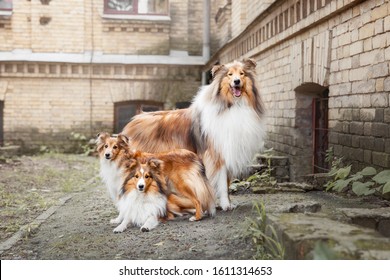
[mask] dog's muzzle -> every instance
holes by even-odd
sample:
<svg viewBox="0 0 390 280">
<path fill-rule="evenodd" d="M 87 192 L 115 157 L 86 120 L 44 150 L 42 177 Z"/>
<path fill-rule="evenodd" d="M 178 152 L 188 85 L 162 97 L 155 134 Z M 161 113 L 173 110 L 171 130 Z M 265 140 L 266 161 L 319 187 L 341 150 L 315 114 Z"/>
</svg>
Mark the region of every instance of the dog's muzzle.
<svg viewBox="0 0 390 280">
<path fill-rule="evenodd" d="M 146 187 L 142 184 L 138 184 L 137 187 L 140 192 L 143 192 L 145 188 Z"/>
</svg>

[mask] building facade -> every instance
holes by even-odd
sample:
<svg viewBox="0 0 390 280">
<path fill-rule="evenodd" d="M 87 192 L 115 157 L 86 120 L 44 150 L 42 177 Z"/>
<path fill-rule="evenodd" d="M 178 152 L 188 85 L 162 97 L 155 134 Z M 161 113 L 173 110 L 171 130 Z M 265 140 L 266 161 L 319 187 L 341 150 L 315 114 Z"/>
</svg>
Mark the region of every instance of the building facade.
<svg viewBox="0 0 390 280">
<path fill-rule="evenodd" d="M 228 63 L 248 56 L 256 60 L 258 77 L 267 112 L 266 120 L 268 136 L 265 144 L 279 154 L 289 158 L 292 179 L 298 179 L 304 174 L 326 171 L 325 152 L 331 146 L 336 156 L 343 157 L 357 168 L 369 165 L 380 168 L 390 168 L 390 64 L 390 4 L 388 0 L 214 0 L 181 1 L 177 0 L 93 0 L 75 1 L 38 0 L 24 1 L 0 0 L 0 141 L 28 145 L 65 140 L 72 131 L 81 132 L 89 136 L 101 130 L 118 132 L 131 116 L 142 110 L 170 109 L 187 105 L 201 84 L 202 75 L 218 63 Z M 211 51 L 211 59 L 205 54 L 205 47 Z"/>
<path fill-rule="evenodd" d="M 201 69 L 205 62 L 202 56 L 202 1 L 158 0 L 86 0 L 80 1 L 34 0 L 30 1 L 0 0 L 0 105 L 1 143 L 17 143 L 28 149 L 44 145 L 50 147 L 61 147 L 67 140 L 73 131 L 90 137 L 102 130 L 113 132 L 120 132 L 122 127 L 135 114 L 141 111 L 176 108 L 191 100 L 201 83 Z"/>
</svg>

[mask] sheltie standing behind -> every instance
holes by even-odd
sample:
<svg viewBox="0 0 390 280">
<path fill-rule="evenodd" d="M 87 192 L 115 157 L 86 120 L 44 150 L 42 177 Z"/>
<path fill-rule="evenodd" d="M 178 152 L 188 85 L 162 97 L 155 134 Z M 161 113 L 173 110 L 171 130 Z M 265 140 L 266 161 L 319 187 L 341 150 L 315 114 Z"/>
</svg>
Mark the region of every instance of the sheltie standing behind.
<svg viewBox="0 0 390 280">
<path fill-rule="evenodd" d="M 118 196 L 122 186 L 122 175 L 125 169 L 123 158 L 120 151 L 128 149 L 128 145 L 126 143 L 122 142 L 119 143 L 116 138 L 112 137 L 107 132 L 102 132 L 97 135 L 96 143 L 97 145 L 97 151 L 99 155 L 100 161 L 100 176 L 107 189 L 111 199 L 118 209 Z"/>
<path fill-rule="evenodd" d="M 182 148 L 195 152 L 201 157 L 205 166 L 207 176 L 211 184 L 215 189 L 219 203 L 223 210 L 228 210 L 233 208 L 228 195 L 228 187 L 231 180 L 245 173 L 255 153 L 261 150 L 264 144 L 265 131 L 263 123 L 264 108 L 256 81 L 255 69 L 257 65 L 252 59 L 245 59 L 241 62 L 237 61 L 229 64 L 214 66 L 212 70 L 213 82 L 209 85 L 202 87 L 197 94 L 191 106 L 186 109 L 145 113 L 135 116 L 131 122 L 127 124 L 123 131 L 124 134 L 132 138 L 132 142 L 135 148 L 152 153 Z"/>
</svg>

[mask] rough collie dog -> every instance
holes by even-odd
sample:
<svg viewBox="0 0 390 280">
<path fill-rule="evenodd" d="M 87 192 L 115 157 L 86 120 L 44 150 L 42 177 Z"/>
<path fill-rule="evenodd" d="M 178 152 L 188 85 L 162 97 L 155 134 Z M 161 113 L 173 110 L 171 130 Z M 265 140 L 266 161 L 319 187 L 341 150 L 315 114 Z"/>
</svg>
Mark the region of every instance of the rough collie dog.
<svg viewBox="0 0 390 280">
<path fill-rule="evenodd" d="M 120 223 L 113 231 L 116 233 L 123 232 L 130 223 L 140 228 L 143 233 L 151 230 L 159 224 L 159 219 L 166 216 L 167 202 L 165 180 L 161 173 L 161 164 L 159 160 L 155 159 L 148 160 L 146 164 L 140 164 L 139 161 L 133 159 L 130 162 L 129 170 L 131 170 L 131 176 L 129 176 L 123 184 L 121 193 L 119 196 L 118 205 L 119 215 L 117 219 Z"/>
<path fill-rule="evenodd" d="M 132 142 L 124 135 L 120 134 L 116 137 L 112 137 L 107 133 L 98 133 L 97 144 L 97 149 L 100 155 L 100 174 L 108 189 L 112 199 L 119 209 L 118 202 L 120 194 L 122 190 L 123 183 L 133 176 L 133 170 L 132 163 L 134 159 L 144 163 L 153 158 L 161 161 L 161 171 L 168 183 L 165 191 L 168 196 L 168 212 L 172 214 L 167 216 L 170 218 L 174 215 L 182 215 L 195 209 L 195 215 L 190 218 L 190 221 L 201 220 L 205 211 L 212 217 L 215 213 L 215 203 L 214 192 L 205 175 L 204 167 L 198 156 L 193 152 L 183 149 L 179 149 L 164 153 L 155 153 L 157 154 L 145 153 L 132 149 Z M 119 215 L 118 218 L 111 220 L 111 223 L 117 223 L 121 222 Z"/>
<path fill-rule="evenodd" d="M 255 153 L 261 150 L 264 144 L 265 130 L 262 120 L 264 113 L 264 108 L 256 82 L 255 73 L 256 63 L 250 59 L 246 59 L 241 62 L 236 61 L 230 64 L 214 66 L 212 70 L 213 80 L 211 84 L 201 88 L 194 99 L 192 105 L 186 109 L 145 113 L 135 116 L 131 122 L 127 124 L 123 131 L 124 134 L 132 138 L 133 145 L 138 149 L 150 152 L 158 152 L 181 148 L 187 149 L 197 153 L 202 159 L 206 169 L 207 176 L 216 192 L 222 210 L 228 210 L 233 208 L 228 195 L 228 187 L 232 179 L 244 174 Z"/>
</svg>

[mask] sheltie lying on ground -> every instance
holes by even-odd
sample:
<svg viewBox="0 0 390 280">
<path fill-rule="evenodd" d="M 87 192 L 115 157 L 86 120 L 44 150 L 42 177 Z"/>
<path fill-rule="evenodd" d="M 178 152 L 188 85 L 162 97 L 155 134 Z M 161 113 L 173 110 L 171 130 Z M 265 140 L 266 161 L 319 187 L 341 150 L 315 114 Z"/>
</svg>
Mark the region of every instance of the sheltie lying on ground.
<svg viewBox="0 0 390 280">
<path fill-rule="evenodd" d="M 209 85 L 202 87 L 188 109 L 145 113 L 135 116 L 131 122 L 127 124 L 122 133 L 131 138 L 133 147 L 140 150 L 154 153 L 182 148 L 195 152 L 201 157 L 206 169 L 206 174 L 216 192 L 219 203 L 223 210 L 228 210 L 233 208 L 228 195 L 228 187 L 232 179 L 241 175 L 245 172 L 255 153 L 261 150 L 264 144 L 265 131 L 263 124 L 264 107 L 258 89 L 255 72 L 256 64 L 253 60 L 246 59 L 241 62 L 236 61 L 225 65 L 214 66 L 212 70 L 213 82 Z"/>
<path fill-rule="evenodd" d="M 114 230 L 115 233 L 122 232 L 126 229 L 129 223 L 134 225 L 140 227 L 143 232 L 152 230 L 154 228 L 158 225 L 160 219 L 167 216 L 167 200 L 165 179 L 161 173 L 161 161 L 154 159 L 149 159 L 145 165 L 134 159 L 129 161 L 130 165 L 129 170 L 131 170 L 123 184 L 121 193 L 119 195 L 118 205 L 119 215 L 117 219 L 120 223 Z"/>
<path fill-rule="evenodd" d="M 112 200 L 119 210 L 123 208 L 119 203 L 120 197 L 124 184 L 130 180 L 134 175 L 134 168 L 133 161 L 136 160 L 143 164 L 153 159 L 162 161 L 159 167 L 166 182 L 162 185 L 162 189 L 167 198 L 167 218 L 171 218 L 175 215 L 182 215 L 186 213 L 195 211 L 195 215 L 190 218 L 190 221 L 201 220 L 205 211 L 212 217 L 215 213 L 215 202 L 214 193 L 204 173 L 204 166 L 196 154 L 190 151 L 182 149 L 174 150 L 169 152 L 152 154 L 139 151 L 132 149 L 132 142 L 124 135 L 120 134 L 116 137 L 112 137 L 107 133 L 99 133 L 96 141 L 97 145 L 97 150 L 100 157 L 100 174 L 107 187 Z M 116 219 L 111 220 L 111 223 L 121 223 L 123 216 L 119 215 Z"/>
</svg>

